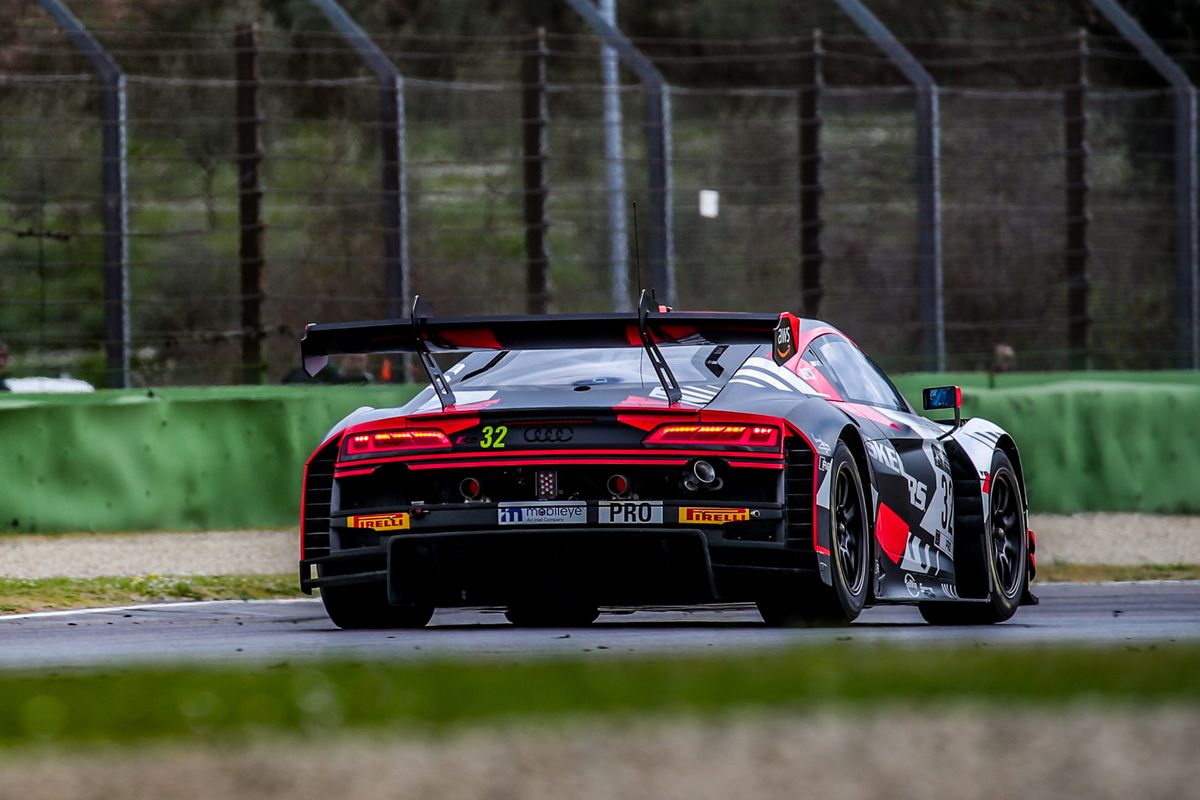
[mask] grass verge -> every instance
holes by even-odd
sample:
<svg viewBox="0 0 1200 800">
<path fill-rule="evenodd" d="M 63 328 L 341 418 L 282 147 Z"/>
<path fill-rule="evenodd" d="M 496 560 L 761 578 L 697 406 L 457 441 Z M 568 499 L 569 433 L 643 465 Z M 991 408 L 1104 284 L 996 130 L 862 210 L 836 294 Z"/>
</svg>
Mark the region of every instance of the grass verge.
<svg viewBox="0 0 1200 800">
<path fill-rule="evenodd" d="M 281 575 L 203 576 L 163 576 L 155 575 L 132 577 L 22 579 L 0 578 L 0 613 L 11 613 L 185 600 L 245 600 L 301 597 L 295 576 L 289 573 Z M 1091 564 L 1045 563 L 1038 567 L 1038 582 L 1084 582 L 1162 580 L 1200 580 L 1200 564 L 1154 564 L 1119 566 Z"/>
<path fill-rule="evenodd" d="M 716 714 L 740 709 L 801 710 L 844 706 L 875 708 L 882 704 L 977 703 L 998 708 L 1051 703 L 1200 704 L 1200 645 L 1111 648 L 1085 647 L 1033 648 L 868 646 L 839 643 L 788 650 L 726 656 L 636 660 L 552 660 L 517 663 L 440 662 L 378 663 L 333 662 L 204 668 L 140 668 L 106 672 L 0 673 L 0 745 L 79 742 L 134 742 L 152 739 L 235 738 L 265 732 L 316 734 L 342 729 L 433 731 L 461 724 L 577 716 L 659 713 Z M 398 634 L 419 642 L 420 633 Z"/>
<path fill-rule="evenodd" d="M 281 575 L 203 576 L 168 576 L 152 575 L 131 577 L 19 579 L 0 578 L 0 613 L 8 613 L 117 605 L 162 601 L 230 599 L 249 600 L 275 598 L 303 597 L 298 588 L 298 578 L 292 574 Z"/>
<path fill-rule="evenodd" d="M 1093 582 L 1116 581 L 1177 580 L 1200 580 L 1200 564 L 1156 564 L 1122 565 L 1052 563 L 1042 564 L 1038 563 L 1037 582 Z"/>
</svg>

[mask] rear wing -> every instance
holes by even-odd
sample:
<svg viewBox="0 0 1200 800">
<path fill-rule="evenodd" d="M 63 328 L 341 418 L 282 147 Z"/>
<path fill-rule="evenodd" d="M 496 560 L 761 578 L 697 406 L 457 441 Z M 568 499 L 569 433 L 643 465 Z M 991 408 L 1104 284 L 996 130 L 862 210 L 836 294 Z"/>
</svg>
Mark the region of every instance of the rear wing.
<svg viewBox="0 0 1200 800">
<path fill-rule="evenodd" d="M 796 330 L 792 315 L 703 312 L 673 312 L 657 306 L 651 292 L 643 291 L 637 313 L 432 318 L 429 307 L 417 296 L 410 319 L 399 320 L 308 325 L 300 345 L 304 367 L 310 377 L 325 367 L 331 354 L 417 353 L 444 408 L 455 403 L 454 396 L 432 353 L 489 350 L 589 349 L 643 346 L 672 405 L 683 395 L 657 345 L 699 345 L 768 344 L 776 341 L 779 327 Z"/>
</svg>

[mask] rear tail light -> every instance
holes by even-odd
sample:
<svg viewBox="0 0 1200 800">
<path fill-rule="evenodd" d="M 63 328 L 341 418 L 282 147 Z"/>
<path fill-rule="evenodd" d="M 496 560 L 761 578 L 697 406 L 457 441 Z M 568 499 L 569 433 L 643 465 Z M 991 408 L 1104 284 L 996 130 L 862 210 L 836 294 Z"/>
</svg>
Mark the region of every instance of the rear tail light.
<svg viewBox="0 0 1200 800">
<path fill-rule="evenodd" d="M 648 446 L 675 446 L 722 449 L 778 450 L 781 434 L 779 427 L 766 425 L 730 424 L 667 424 L 657 428 L 644 439 L 643 443 Z"/>
<path fill-rule="evenodd" d="M 398 430 L 350 434 L 343 439 L 341 453 L 342 459 L 357 459 L 398 453 L 450 448 L 450 442 L 446 434 L 436 430 Z"/>
</svg>

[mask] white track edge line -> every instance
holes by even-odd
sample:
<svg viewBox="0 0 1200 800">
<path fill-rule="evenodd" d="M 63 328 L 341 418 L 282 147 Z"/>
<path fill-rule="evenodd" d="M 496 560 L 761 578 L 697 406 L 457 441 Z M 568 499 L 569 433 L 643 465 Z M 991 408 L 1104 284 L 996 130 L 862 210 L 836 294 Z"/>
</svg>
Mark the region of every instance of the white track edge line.
<svg viewBox="0 0 1200 800">
<path fill-rule="evenodd" d="M 14 620 L 108 613 L 131 611 L 137 611 L 218 605 L 260 603 L 312 603 L 318 598 L 271 598 L 269 599 L 247 600 L 230 599 L 226 600 L 186 601 L 159 603 L 149 603 L 119 606 L 53 610 L 0 615 L 0 622 Z"/>
</svg>

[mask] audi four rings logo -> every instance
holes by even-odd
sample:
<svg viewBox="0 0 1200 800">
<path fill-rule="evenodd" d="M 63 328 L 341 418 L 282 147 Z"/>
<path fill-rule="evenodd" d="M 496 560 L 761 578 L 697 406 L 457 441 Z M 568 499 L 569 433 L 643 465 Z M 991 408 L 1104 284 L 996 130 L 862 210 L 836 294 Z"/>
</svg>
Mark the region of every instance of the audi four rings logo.
<svg viewBox="0 0 1200 800">
<path fill-rule="evenodd" d="M 541 426 L 525 428 L 524 438 L 527 442 L 536 443 L 560 443 L 570 441 L 573 437 L 573 428 L 564 426 Z"/>
</svg>

